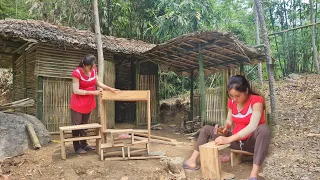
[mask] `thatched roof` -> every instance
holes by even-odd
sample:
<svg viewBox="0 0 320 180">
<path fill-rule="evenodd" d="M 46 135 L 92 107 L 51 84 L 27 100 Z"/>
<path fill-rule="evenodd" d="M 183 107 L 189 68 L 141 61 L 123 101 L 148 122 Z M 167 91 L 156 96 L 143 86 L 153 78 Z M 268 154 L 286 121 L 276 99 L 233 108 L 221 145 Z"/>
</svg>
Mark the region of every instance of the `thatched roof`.
<svg viewBox="0 0 320 180">
<path fill-rule="evenodd" d="M 0 39 L 11 39 L 15 38 L 17 39 L 31 41 L 44 42 L 60 46 L 68 46 L 76 48 L 96 48 L 95 39 L 95 34 L 89 31 L 83 30 L 78 30 L 73 28 L 61 26 L 53 25 L 49 23 L 43 21 L 35 20 L 0 20 Z M 103 45 L 103 49 L 114 53 L 133 54 L 137 55 L 145 52 L 156 46 L 142 41 L 125 39 L 126 38 L 117 38 L 110 36 L 102 36 Z"/>
<path fill-rule="evenodd" d="M 145 52 L 143 55 L 147 56 L 147 58 L 156 63 L 164 65 L 170 69 L 168 70 L 174 70 L 180 72 L 188 72 L 199 69 L 199 48 L 200 46 L 204 61 L 204 66 L 207 71 L 218 70 L 236 67 L 240 65 L 240 63 L 247 64 L 253 64 L 265 60 L 265 56 L 263 52 L 248 46 L 241 42 L 231 33 L 224 33 L 216 31 L 212 31 L 208 32 L 199 32 L 188 34 L 172 39 L 165 43 L 158 45 L 149 51 Z"/>
</svg>

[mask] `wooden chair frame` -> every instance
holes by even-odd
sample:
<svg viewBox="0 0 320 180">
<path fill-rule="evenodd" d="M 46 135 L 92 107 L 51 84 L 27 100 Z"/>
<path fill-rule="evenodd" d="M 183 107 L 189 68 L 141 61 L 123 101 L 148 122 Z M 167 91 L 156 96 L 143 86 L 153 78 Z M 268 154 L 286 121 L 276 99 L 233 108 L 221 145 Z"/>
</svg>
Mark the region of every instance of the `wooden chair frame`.
<svg viewBox="0 0 320 180">
<path fill-rule="evenodd" d="M 151 112 L 150 107 L 151 109 L 150 100 L 150 90 L 123 90 L 125 91 L 120 91 L 116 93 L 115 93 L 108 91 L 103 91 L 102 94 L 100 102 L 101 106 L 100 113 L 101 120 L 101 124 L 102 128 L 101 129 L 102 133 L 100 154 L 101 156 L 101 160 L 103 160 L 104 159 L 103 154 L 103 149 L 114 147 L 121 147 L 122 149 L 123 159 L 125 158 L 124 155 L 124 148 L 128 148 L 128 159 L 130 159 L 130 149 L 133 145 L 145 143 L 146 145 L 147 153 L 149 154 L 150 143 L 151 125 Z M 131 129 L 125 129 L 119 130 L 109 129 L 107 128 L 106 111 L 106 102 L 107 100 L 112 101 L 122 101 L 143 102 L 147 102 L 147 122 L 148 126 L 147 130 L 148 134 L 147 136 L 147 140 L 146 140 L 135 142 L 133 130 Z M 127 133 L 131 134 L 131 144 L 121 144 L 115 145 L 113 141 L 113 135 L 117 133 Z M 111 143 L 107 143 L 107 133 L 111 133 Z"/>
</svg>

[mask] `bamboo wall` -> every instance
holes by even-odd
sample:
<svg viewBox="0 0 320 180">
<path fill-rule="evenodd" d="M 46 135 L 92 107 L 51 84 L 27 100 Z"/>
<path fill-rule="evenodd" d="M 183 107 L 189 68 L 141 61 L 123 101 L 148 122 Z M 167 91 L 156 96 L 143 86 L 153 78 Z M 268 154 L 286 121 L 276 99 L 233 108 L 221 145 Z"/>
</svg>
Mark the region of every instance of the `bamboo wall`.
<svg viewBox="0 0 320 180">
<path fill-rule="evenodd" d="M 194 100 L 193 99 L 194 104 L 193 109 L 193 118 L 196 117 L 201 116 L 201 109 L 200 105 L 201 97 L 199 94 L 195 94 L 193 98 Z"/>
<path fill-rule="evenodd" d="M 157 123 L 158 121 L 158 116 L 156 92 L 156 75 L 140 75 L 139 82 L 139 90 L 150 90 L 150 92 L 151 100 L 150 98 L 151 104 L 151 123 Z M 145 102 L 137 102 L 137 125 L 143 125 L 147 124 L 147 103 Z"/>
<path fill-rule="evenodd" d="M 14 73 L 13 81 L 14 81 L 13 87 L 14 91 L 13 96 L 14 96 L 14 100 L 20 100 L 25 98 L 25 94 L 24 79 L 25 75 L 24 77 L 25 70 L 24 72 L 25 66 L 24 55 L 22 55 L 18 57 L 13 57 Z"/>
<path fill-rule="evenodd" d="M 36 55 L 36 53 L 37 45 L 34 45 L 25 52 L 26 70 L 26 78 L 25 76 L 26 82 L 26 98 L 34 99 L 35 103 L 34 102 L 34 106 L 26 108 L 26 112 L 27 114 L 36 115 L 37 94 L 37 77 L 35 74 Z"/>
<path fill-rule="evenodd" d="M 64 47 L 65 48 L 59 48 L 49 44 L 39 43 L 37 50 L 37 61 L 35 71 L 36 75 L 41 76 L 47 77 L 66 78 L 71 78 L 72 71 L 77 67 L 80 61 L 84 56 L 88 54 L 94 54 L 97 58 L 97 52 L 94 50 L 90 50 L 76 49 Z M 113 60 L 113 54 L 106 52 L 104 52 L 104 60 Z M 94 62 L 97 63 L 99 62 Z"/>
<path fill-rule="evenodd" d="M 206 124 L 212 125 L 216 124 L 223 125 L 226 119 L 226 115 L 224 113 L 223 106 L 223 102 L 222 88 L 220 87 L 216 87 L 218 88 L 210 88 L 206 90 L 206 101 L 207 107 L 206 111 L 207 115 L 207 119 L 205 123 Z"/>
</svg>

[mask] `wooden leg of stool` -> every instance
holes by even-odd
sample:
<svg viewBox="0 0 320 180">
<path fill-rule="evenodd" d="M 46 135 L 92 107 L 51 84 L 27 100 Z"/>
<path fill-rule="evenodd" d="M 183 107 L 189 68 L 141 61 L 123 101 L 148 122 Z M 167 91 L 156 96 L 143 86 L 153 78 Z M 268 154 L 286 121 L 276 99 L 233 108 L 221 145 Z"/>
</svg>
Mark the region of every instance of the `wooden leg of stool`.
<svg viewBox="0 0 320 180">
<path fill-rule="evenodd" d="M 231 166 L 233 167 L 241 163 L 242 159 L 242 154 L 231 152 Z"/>
<path fill-rule="evenodd" d="M 101 140 L 102 142 L 101 132 L 100 128 L 97 128 L 96 131 L 96 135 L 101 137 L 98 139 L 96 139 L 96 151 L 99 155 L 101 153 L 100 148 L 101 150 Z"/>
<path fill-rule="evenodd" d="M 104 159 L 104 150 L 102 149 L 101 148 L 100 153 L 101 161 L 105 160 Z"/>
<path fill-rule="evenodd" d="M 128 157 L 129 159 L 131 155 L 130 154 L 130 147 L 127 147 Z"/>
<path fill-rule="evenodd" d="M 125 158 L 125 151 L 123 146 L 122 149 L 122 157 Z"/>
<path fill-rule="evenodd" d="M 150 148 L 149 143 L 146 144 L 147 154 L 150 154 Z"/>
<path fill-rule="evenodd" d="M 62 159 L 66 159 L 66 152 L 64 138 L 64 133 L 61 129 L 60 131 L 60 139 L 61 143 L 60 141 L 61 147 L 61 153 Z"/>
</svg>

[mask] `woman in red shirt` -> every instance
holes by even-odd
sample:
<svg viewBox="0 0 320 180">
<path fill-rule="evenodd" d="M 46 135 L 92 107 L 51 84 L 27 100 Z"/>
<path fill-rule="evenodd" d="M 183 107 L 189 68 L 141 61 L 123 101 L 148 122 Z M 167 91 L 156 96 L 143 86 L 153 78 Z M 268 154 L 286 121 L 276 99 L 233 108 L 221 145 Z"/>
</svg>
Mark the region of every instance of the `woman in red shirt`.
<svg viewBox="0 0 320 180">
<path fill-rule="evenodd" d="M 96 85 L 104 90 L 108 90 L 116 93 L 117 89 L 107 86 L 100 82 L 97 75 L 97 70 L 94 64 L 95 59 L 96 60 L 95 56 L 91 55 L 86 55 L 80 62 L 78 67 L 72 73 L 73 85 L 73 89 L 70 106 L 71 110 L 71 116 L 72 124 L 74 125 L 87 124 L 89 121 L 90 113 L 96 106 L 95 96 L 102 95 L 102 90 L 96 90 Z M 94 149 L 90 146 L 89 146 L 85 140 L 80 141 L 73 141 L 73 145 L 76 153 L 82 154 Z M 73 137 L 82 136 L 87 136 L 87 130 L 73 130 L 72 133 Z"/>
<path fill-rule="evenodd" d="M 214 140 L 217 145 L 229 144 L 232 149 L 248 151 L 249 152 L 254 153 L 253 160 L 253 166 L 249 180 L 257 180 L 259 170 L 267 154 L 271 136 L 269 127 L 266 123 L 264 116 L 264 99 L 260 96 L 252 91 L 249 83 L 245 77 L 237 74 L 229 79 L 227 87 L 228 94 L 230 98 L 228 101 L 228 112 L 227 119 L 223 128 L 223 133 L 224 133 L 233 126 L 232 135 L 228 137 L 218 135 L 216 127 L 207 125 L 202 127 L 193 152 L 190 158 L 184 162 L 184 168 L 195 170 L 200 168 L 195 164 L 200 154 L 199 151 L 199 146 L 206 143 L 211 139 Z M 227 154 L 223 157 L 229 156 Z"/>
</svg>

